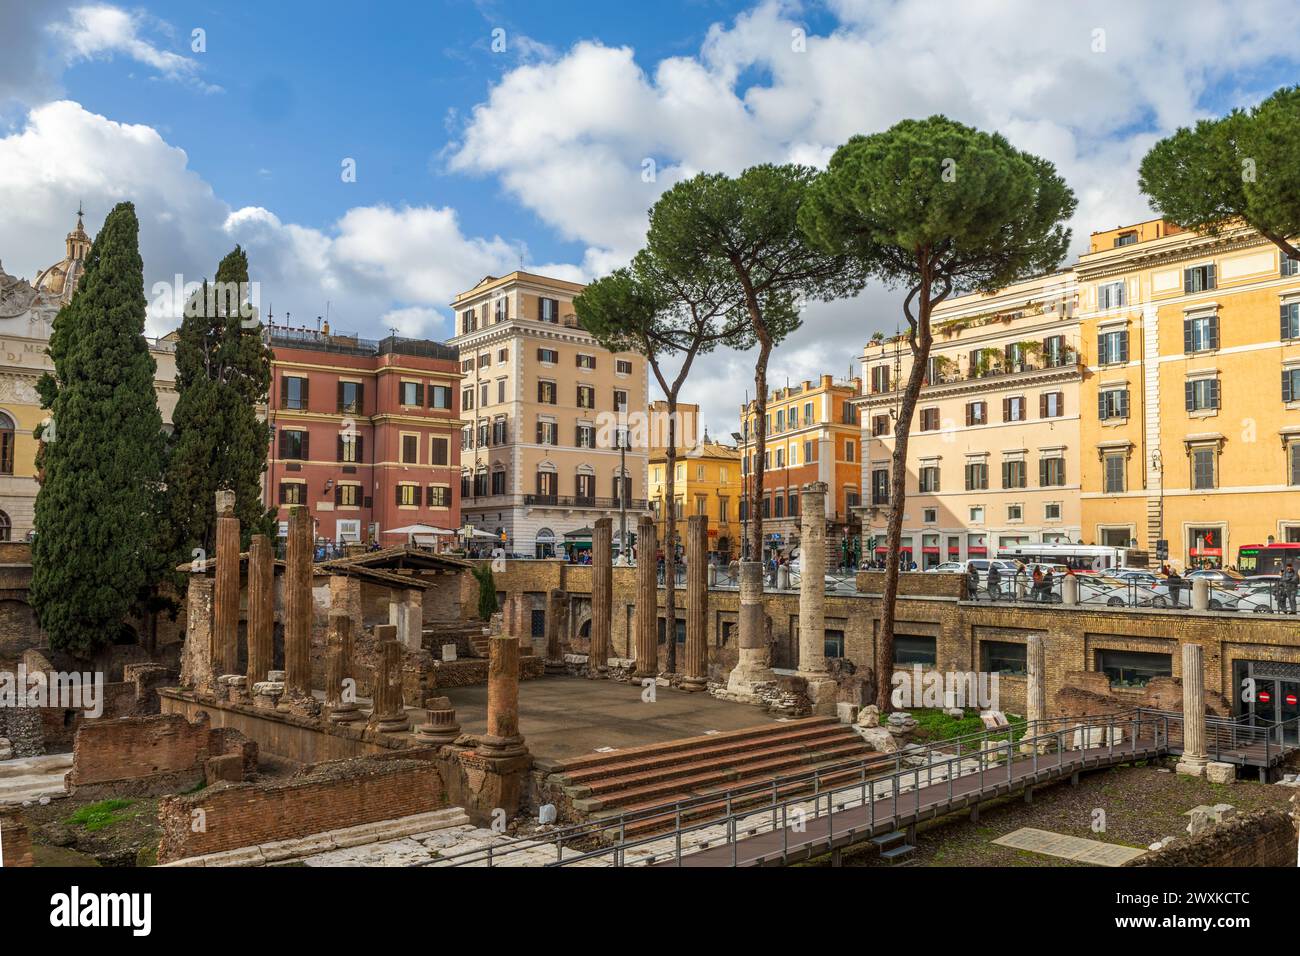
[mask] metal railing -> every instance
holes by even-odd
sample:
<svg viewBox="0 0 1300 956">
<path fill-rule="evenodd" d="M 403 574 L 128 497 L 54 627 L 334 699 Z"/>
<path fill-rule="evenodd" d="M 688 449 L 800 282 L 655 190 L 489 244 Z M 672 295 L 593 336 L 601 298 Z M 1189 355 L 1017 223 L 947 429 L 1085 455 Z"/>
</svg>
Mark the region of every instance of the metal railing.
<svg viewBox="0 0 1300 956">
<path fill-rule="evenodd" d="M 1285 753 L 1300 747 L 1300 717 L 1285 721 L 1256 724 L 1246 723 L 1250 715 L 1244 714 L 1234 718 L 1206 716 L 1206 755 L 1219 762 L 1228 762 L 1243 765 L 1271 767 Z M 1166 718 L 1173 733 L 1178 740 L 1173 749 L 1182 750 L 1183 714 L 1146 708 L 1139 708 L 1139 713 Z"/>
<path fill-rule="evenodd" d="M 1087 573 L 1074 575 L 1079 587 L 1078 606 L 1166 610 L 1191 610 L 1193 582 L 1184 580 L 1171 585 L 1165 581 L 1149 584 L 1138 581 L 1121 581 Z M 987 572 L 976 572 L 973 578 L 968 572 L 968 600 L 980 602 L 1002 602 L 1020 604 L 1062 604 L 1065 575 L 1053 575 L 1051 582 L 1036 583 L 1026 575 L 1004 573 L 991 583 Z M 1265 583 L 1252 588 L 1235 588 L 1211 585 L 1207 609 L 1215 611 L 1267 614 L 1295 613 L 1296 596 L 1275 583 Z"/>
<path fill-rule="evenodd" d="M 1061 777 L 1104 761 L 1143 759 L 1168 749 L 1169 718 L 1163 715 L 1143 716 L 1141 710 L 1095 718 L 1066 718 L 1073 726 L 1004 741 L 975 753 L 953 755 L 877 778 L 829 788 L 812 796 L 813 819 L 827 818 L 826 835 L 804 841 L 801 849 L 810 853 L 836 845 L 834 812 L 868 807 L 869 818 L 840 833 L 840 838 L 866 838 L 887 827 L 892 830 L 908 810 L 906 794 L 912 794 L 912 820 L 921 817 L 923 792 L 946 783 L 947 795 L 923 808 L 936 815 L 961 799 L 961 805 L 1016 788 L 1018 782 L 1041 782 L 1044 770 L 1049 777 Z M 731 855 L 730 866 L 739 865 L 739 845 L 762 830 L 748 822 L 757 817 L 771 818 L 771 832 L 782 832 L 781 858 L 789 857 L 792 810 L 806 826 L 808 795 L 778 801 L 775 796 L 769 805 L 726 813 L 726 817 L 683 825 L 679 823 L 671 835 L 674 845 L 670 858 L 682 866 L 684 835 L 722 826 Z M 615 866 L 626 865 L 628 851 L 666 841 L 665 834 L 656 834 L 595 849 L 567 859 L 561 858 L 547 866 L 563 866 L 608 857 Z M 954 780 L 979 774 L 979 785 L 972 792 L 954 793 Z M 1041 757 L 1056 753 L 1058 760 L 1040 769 Z M 646 862 L 659 862 L 657 854 Z M 1006 765 L 1005 778 L 999 766 Z M 878 813 L 879 803 L 887 805 Z"/>
</svg>

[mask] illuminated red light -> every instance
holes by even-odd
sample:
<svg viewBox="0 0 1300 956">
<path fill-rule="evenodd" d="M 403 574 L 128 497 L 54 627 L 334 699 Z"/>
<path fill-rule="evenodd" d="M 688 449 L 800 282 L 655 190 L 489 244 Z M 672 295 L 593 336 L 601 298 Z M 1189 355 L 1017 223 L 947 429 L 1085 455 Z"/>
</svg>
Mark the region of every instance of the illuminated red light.
<svg viewBox="0 0 1300 956">
<path fill-rule="evenodd" d="M 1266 691 L 1261 691 L 1259 694 L 1259 701 L 1262 703 L 1269 703 L 1271 700 L 1271 694 Z"/>
<path fill-rule="evenodd" d="M 1285 698 L 1285 703 L 1294 707 L 1297 703 L 1297 695 L 1293 694 L 1287 694 Z"/>
</svg>

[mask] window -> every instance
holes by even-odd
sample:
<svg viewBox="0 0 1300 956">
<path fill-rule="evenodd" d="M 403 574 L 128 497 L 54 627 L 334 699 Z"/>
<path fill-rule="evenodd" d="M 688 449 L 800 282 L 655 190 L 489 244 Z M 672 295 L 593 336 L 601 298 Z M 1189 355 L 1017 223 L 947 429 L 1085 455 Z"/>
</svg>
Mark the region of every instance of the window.
<svg viewBox="0 0 1300 956">
<path fill-rule="evenodd" d="M 576 446 L 580 448 L 594 448 L 596 440 L 596 430 L 594 426 L 589 424 L 578 424 L 576 427 Z"/>
<path fill-rule="evenodd" d="M 1217 453 L 1214 447 L 1197 447 L 1192 449 L 1190 455 L 1192 488 L 1199 490 L 1209 490 L 1216 488 L 1216 463 Z"/>
<path fill-rule="evenodd" d="M 538 381 L 538 402 L 544 404 L 557 404 L 557 387 L 555 382 L 547 381 Z"/>
<path fill-rule="evenodd" d="M 613 395 L 614 411 L 626 411 L 628 402 L 628 391 L 615 389 Z"/>
<path fill-rule="evenodd" d="M 1046 366 L 1051 368 L 1062 367 L 1068 363 L 1071 356 L 1066 346 L 1064 336 L 1057 335 L 1048 337 L 1044 340 L 1042 354 Z"/>
<path fill-rule="evenodd" d="M 817 450 L 818 446 L 816 442 L 812 440 L 805 440 L 803 444 L 804 454 L 804 463 L 806 464 L 818 461 Z"/>
<path fill-rule="evenodd" d="M 462 315 L 462 333 L 468 333 L 476 330 L 477 326 L 475 309 L 468 309 Z"/>
<path fill-rule="evenodd" d="M 936 407 L 926 408 L 921 410 L 920 426 L 920 431 L 934 431 L 939 429 L 940 425 L 940 410 Z"/>
<path fill-rule="evenodd" d="M 507 379 L 499 379 L 497 382 L 497 403 L 501 404 L 506 401 Z"/>
<path fill-rule="evenodd" d="M 482 421 L 477 425 L 478 447 L 489 447 L 489 423 L 486 421 Z"/>
<path fill-rule="evenodd" d="M 1066 463 L 1064 457 L 1049 457 L 1040 459 L 1040 487 L 1062 486 L 1066 483 L 1065 470 Z"/>
<path fill-rule="evenodd" d="M 309 390 L 308 381 L 305 377 L 285 376 L 281 378 L 281 405 L 287 409 L 304 410 L 308 408 L 308 396 Z"/>
<path fill-rule="evenodd" d="M 785 450 L 783 447 L 775 448 L 775 467 L 779 469 L 785 467 L 785 459 L 784 461 Z"/>
<path fill-rule="evenodd" d="M 1186 353 L 1193 353 L 1214 350 L 1219 347 L 1218 338 L 1218 319 L 1216 314 L 1204 314 L 1185 317 L 1184 322 L 1184 349 Z"/>
<path fill-rule="evenodd" d="M 594 474 L 577 474 L 575 478 L 575 493 L 576 497 L 590 503 L 594 499 L 596 492 L 596 480 Z"/>
<path fill-rule="evenodd" d="M 1003 351 L 1004 363 L 1004 368 L 1017 371 L 1023 370 L 1025 363 L 1025 352 L 1023 346 L 1018 342 L 1014 342 L 1005 344 Z"/>
<path fill-rule="evenodd" d="M 447 439 L 443 437 L 433 437 L 431 440 L 431 451 L 430 462 L 432 465 L 445 466 L 449 464 L 449 443 Z"/>
<path fill-rule="evenodd" d="M 883 436 L 889 434 L 890 428 L 890 419 L 888 415 L 874 415 L 872 419 L 871 433 L 873 437 Z"/>
<path fill-rule="evenodd" d="M 309 439 L 308 432 L 304 430 L 295 430 L 285 429 L 280 432 L 280 459 L 307 460 L 309 457 Z"/>
<path fill-rule="evenodd" d="M 1138 236 L 1136 232 L 1126 232 L 1118 235 L 1114 241 L 1114 247 L 1121 247 L 1136 244 L 1138 241 Z"/>
<path fill-rule="evenodd" d="M 1098 334 L 1098 364 L 1105 365 L 1123 363 L 1128 361 L 1128 330 L 1115 330 Z"/>
<path fill-rule="evenodd" d="M 506 493 L 506 474 L 504 470 L 497 470 L 492 472 L 491 477 L 491 495 L 501 495 Z"/>
<path fill-rule="evenodd" d="M 1126 467 L 1127 455 L 1119 453 L 1105 455 L 1103 460 L 1104 466 L 1104 491 L 1108 493 L 1120 493 L 1126 491 Z"/>
<path fill-rule="evenodd" d="M 473 477 L 473 497 L 486 496 L 488 484 L 488 474 L 483 470 L 478 470 Z"/>
<path fill-rule="evenodd" d="M 935 637 L 899 634 L 894 637 L 894 665 L 909 665 L 913 664 L 932 665 L 936 664 L 936 641 Z"/>
<path fill-rule="evenodd" d="M 870 371 L 870 387 L 872 393 L 885 392 L 890 391 L 890 367 L 886 365 L 874 366 Z"/>
<path fill-rule="evenodd" d="M 923 523 L 929 524 L 933 524 L 937 522 L 937 509 L 933 508 L 925 508 L 923 511 Z"/>
<path fill-rule="evenodd" d="M 595 405 L 595 387 L 587 385 L 578 385 L 576 394 L 577 396 L 577 407 L 586 409 L 594 409 Z"/>
<path fill-rule="evenodd" d="M 491 361 L 490 353 L 480 353 L 477 358 L 477 365 L 478 369 L 483 369 L 489 366 Z"/>
<path fill-rule="evenodd" d="M 339 381 L 337 395 L 339 413 L 358 414 L 362 413 L 363 383 Z"/>
<path fill-rule="evenodd" d="M 498 323 L 504 321 L 508 318 L 508 299 L 504 297 L 496 300 L 494 304 L 494 323 Z"/>
<path fill-rule="evenodd" d="M 461 432 L 462 441 L 461 446 L 463 451 L 472 449 L 474 446 L 474 439 L 472 427 L 466 426 Z"/>
<path fill-rule="evenodd" d="M 1039 412 L 1040 418 L 1050 418 L 1061 417 L 1064 413 L 1063 392 L 1058 392 L 1040 393 L 1040 407 Z"/>
<path fill-rule="evenodd" d="M 1117 419 L 1126 419 L 1128 415 L 1128 392 L 1126 388 L 1113 388 L 1100 391 L 1098 413 L 1100 420 Z"/>
<path fill-rule="evenodd" d="M 424 404 L 423 387 L 421 383 L 404 381 L 399 384 L 399 398 L 400 404 L 410 406 L 419 406 Z"/>
<path fill-rule="evenodd" d="M 542 471 L 538 471 L 536 475 L 537 495 L 545 497 L 553 497 L 557 496 L 558 480 L 556 472 Z"/>
<path fill-rule="evenodd" d="M 1281 255 L 1280 277 L 1293 277 L 1300 274 L 1300 261 L 1284 253 Z"/>
<path fill-rule="evenodd" d="M 1289 368 L 1283 368 L 1282 373 L 1282 401 L 1287 402 L 1300 401 L 1300 366 Z"/>
<path fill-rule="evenodd" d="M 462 390 L 462 410 L 465 411 L 472 410 L 474 406 L 474 392 L 472 388 Z"/>
<path fill-rule="evenodd" d="M 1216 289 L 1216 271 L 1214 263 L 1184 269 L 1184 293 L 1194 293 Z"/>
<path fill-rule="evenodd" d="M 1289 484 L 1293 486 L 1300 485 L 1300 441 L 1293 441 L 1287 444 L 1287 451 L 1289 467 Z"/>
<path fill-rule="evenodd" d="M 1018 522 L 1023 520 L 1023 506 L 1020 504 L 1011 504 L 1007 506 L 1007 520 L 1013 522 Z"/>
<path fill-rule="evenodd" d="M 480 392 L 479 401 L 480 407 L 486 407 L 490 402 L 489 383 L 485 382 L 480 384 Z"/>
<path fill-rule="evenodd" d="M 987 424 L 987 403 L 983 401 L 975 401 L 966 404 L 966 426 L 979 425 Z"/>
<path fill-rule="evenodd" d="M 558 364 L 558 351 L 552 349 L 542 348 L 538 348 L 538 361 L 544 364 Z"/>
<path fill-rule="evenodd" d="M 886 505 L 889 501 L 889 469 L 874 469 L 872 473 L 872 504 L 877 505 Z"/>
<path fill-rule="evenodd" d="M 306 486 L 300 482 L 282 482 L 280 486 L 280 503 L 289 505 L 306 503 Z"/>
<path fill-rule="evenodd" d="M 12 523 L 7 513 L 0 511 L 0 541 L 10 541 L 12 533 Z"/>
<path fill-rule="evenodd" d="M 973 506 L 969 508 L 969 520 L 971 524 L 978 525 L 984 523 L 984 510 L 983 506 Z"/>
<path fill-rule="evenodd" d="M 1061 503 L 1051 502 L 1053 503 L 1046 503 L 1044 507 L 1044 515 L 1046 520 L 1060 520 L 1061 516 Z"/>
<path fill-rule="evenodd" d="M 774 498 L 774 509 L 772 513 L 772 517 L 779 518 L 784 517 L 785 496 L 777 492 Z"/>
<path fill-rule="evenodd" d="M 404 483 L 396 486 L 396 505 L 406 507 L 418 507 L 421 503 L 421 489 L 419 485 Z"/>
<path fill-rule="evenodd" d="M 1300 338 L 1300 302 L 1292 302 L 1281 305 L 1281 323 L 1280 335 L 1283 340 Z"/>
<path fill-rule="evenodd" d="M 1002 488 L 1006 489 L 1026 487 L 1026 469 L 1024 460 L 1015 459 L 1002 461 Z"/>
<path fill-rule="evenodd" d="M 418 450 L 419 438 L 415 435 L 403 435 L 401 438 L 401 462 L 407 464 L 413 464 L 418 463 Z"/>
<path fill-rule="evenodd" d="M 1003 422 L 1009 422 L 1022 421 L 1026 419 L 1026 404 L 1024 396 L 1011 396 L 1003 399 Z"/>
<path fill-rule="evenodd" d="M 846 440 L 844 446 L 844 460 L 847 462 L 854 462 L 856 459 L 856 443 L 852 440 Z"/>
<path fill-rule="evenodd" d="M 13 420 L 6 415 L 0 413 L 0 474 L 7 475 L 12 475 L 14 471 L 15 445 L 15 426 Z"/>
<path fill-rule="evenodd" d="M 633 365 L 631 361 L 619 359 L 621 360 L 616 360 L 616 374 L 621 375 L 631 375 L 633 371 Z"/>
<path fill-rule="evenodd" d="M 578 368 L 592 370 L 596 369 L 596 356 L 582 353 L 576 354 L 576 364 Z"/>
<path fill-rule="evenodd" d="M 983 461 L 976 461 L 965 464 L 965 490 L 984 490 L 988 488 L 988 464 Z"/>
<path fill-rule="evenodd" d="M 1098 286 L 1098 310 L 1107 310 L 1122 307 L 1126 304 L 1125 299 L 1125 284 L 1121 281 Z"/>
<path fill-rule="evenodd" d="M 428 390 L 429 407 L 438 409 L 451 410 L 453 401 L 453 390 L 452 386 L 440 385 L 431 385 Z"/>
<path fill-rule="evenodd" d="M 1192 412 L 1217 410 L 1220 406 L 1220 396 L 1219 381 L 1215 378 L 1202 378 L 1185 382 L 1185 406 L 1187 411 Z"/>
<path fill-rule="evenodd" d="M 502 445 L 507 443 L 508 439 L 508 421 L 504 418 L 498 418 L 494 420 L 492 427 L 492 441 L 494 445 Z"/>
<path fill-rule="evenodd" d="M 497 364 L 504 364 L 508 362 L 509 358 L 509 348 L 500 348 L 497 353 Z"/>
<path fill-rule="evenodd" d="M 824 634 L 824 641 L 823 652 L 825 657 L 829 659 L 836 658 L 841 658 L 845 657 L 844 644 L 844 631 L 837 629 L 825 629 Z"/>
<path fill-rule="evenodd" d="M 1027 676 L 1027 653 L 1026 644 L 991 641 L 980 641 L 981 670 L 987 673 L 997 673 L 1009 676 Z"/>
<path fill-rule="evenodd" d="M 922 493 L 938 493 L 940 485 L 940 472 L 938 466 L 924 466 L 919 469 L 918 482 L 918 490 Z"/>
<path fill-rule="evenodd" d="M 784 431 L 785 427 L 785 414 L 783 409 L 781 410 L 777 410 L 776 415 L 776 422 L 775 431 L 778 433 Z"/>
<path fill-rule="evenodd" d="M 541 445 L 558 445 L 558 424 L 552 421 L 540 420 L 537 423 L 537 443 Z"/>
<path fill-rule="evenodd" d="M 1163 654 L 1110 650 L 1097 650 L 1096 655 L 1096 669 L 1106 674 L 1112 687 L 1144 687 L 1154 677 L 1172 677 L 1171 662 L 1171 655 Z"/>
<path fill-rule="evenodd" d="M 340 484 L 335 486 L 335 503 L 337 507 L 359 507 L 361 503 L 361 486 L 353 484 Z"/>
<path fill-rule="evenodd" d="M 539 298 L 539 317 L 542 322 L 558 323 L 559 317 L 559 301 L 552 298 Z"/>
<path fill-rule="evenodd" d="M 797 405 L 795 405 L 790 407 L 788 414 L 788 420 L 789 426 L 792 430 L 798 427 L 799 414 Z"/>
<path fill-rule="evenodd" d="M 340 432 L 337 441 L 337 461 L 344 463 L 358 464 L 362 461 L 364 437 L 353 432 Z"/>
</svg>

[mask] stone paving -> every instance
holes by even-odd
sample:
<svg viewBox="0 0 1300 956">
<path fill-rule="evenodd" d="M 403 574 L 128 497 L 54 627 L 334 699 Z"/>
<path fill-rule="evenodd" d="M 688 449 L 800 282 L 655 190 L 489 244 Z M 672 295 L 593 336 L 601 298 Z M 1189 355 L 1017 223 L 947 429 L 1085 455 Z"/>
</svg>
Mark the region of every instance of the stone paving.
<svg viewBox="0 0 1300 956">
<path fill-rule="evenodd" d="M 64 775 L 72 769 L 73 757 L 71 753 L 9 759 L 0 763 L 0 804 L 19 804 L 49 796 L 61 796 L 66 793 Z"/>
</svg>

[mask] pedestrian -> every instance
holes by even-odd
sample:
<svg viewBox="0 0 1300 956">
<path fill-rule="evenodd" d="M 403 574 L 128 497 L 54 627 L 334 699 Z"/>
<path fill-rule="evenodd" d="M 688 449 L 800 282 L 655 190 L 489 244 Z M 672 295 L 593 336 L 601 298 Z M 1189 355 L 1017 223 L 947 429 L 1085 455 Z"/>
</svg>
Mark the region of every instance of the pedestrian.
<svg viewBox="0 0 1300 956">
<path fill-rule="evenodd" d="M 1183 583 L 1183 579 L 1178 573 L 1176 569 L 1171 569 L 1166 581 L 1170 597 L 1173 607 L 1178 608 L 1180 601 L 1180 592 Z"/>
<path fill-rule="evenodd" d="M 1015 596 L 1017 600 L 1022 601 L 1026 599 L 1028 588 L 1028 576 L 1026 565 L 1022 562 L 1018 561 L 1014 577 L 1015 585 Z"/>
<path fill-rule="evenodd" d="M 1296 614 L 1296 602 L 1297 588 L 1300 583 L 1300 579 L 1291 561 L 1288 560 L 1280 578 L 1282 597 L 1282 613 Z"/>
<path fill-rule="evenodd" d="M 992 601 L 996 601 L 1000 600 L 1001 594 L 1001 571 L 996 563 L 991 562 L 989 568 L 987 579 L 988 592 Z"/>
<path fill-rule="evenodd" d="M 1032 595 L 1031 600 L 1039 603 L 1042 599 L 1042 581 L 1043 577 L 1042 570 L 1037 564 L 1033 569 L 1032 576 Z"/>
<path fill-rule="evenodd" d="M 1054 575 L 1052 570 L 1049 566 L 1043 574 L 1041 582 L 1042 594 L 1042 600 L 1046 603 L 1051 603 L 1053 598 Z"/>
<path fill-rule="evenodd" d="M 968 593 L 969 597 L 973 600 L 978 600 L 979 580 L 979 576 L 977 571 L 973 562 L 968 562 L 967 569 Z"/>
</svg>

